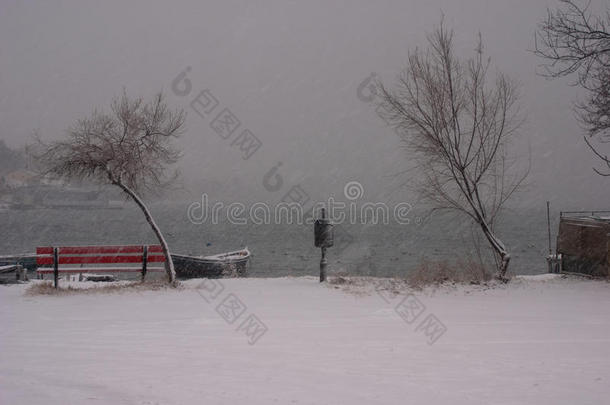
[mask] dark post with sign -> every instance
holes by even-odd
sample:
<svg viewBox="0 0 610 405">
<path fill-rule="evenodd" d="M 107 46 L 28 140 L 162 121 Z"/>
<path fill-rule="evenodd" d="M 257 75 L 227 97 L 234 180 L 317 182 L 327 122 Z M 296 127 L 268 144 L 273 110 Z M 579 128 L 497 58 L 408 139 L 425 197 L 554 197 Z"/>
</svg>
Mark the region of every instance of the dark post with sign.
<svg viewBox="0 0 610 405">
<path fill-rule="evenodd" d="M 315 246 L 321 248 L 320 275 L 320 282 L 326 281 L 327 276 L 326 271 L 327 265 L 326 252 L 326 248 L 333 246 L 334 238 L 334 229 L 330 219 L 326 219 L 325 210 L 323 207 L 321 213 L 321 218 L 315 221 L 314 228 Z"/>
</svg>

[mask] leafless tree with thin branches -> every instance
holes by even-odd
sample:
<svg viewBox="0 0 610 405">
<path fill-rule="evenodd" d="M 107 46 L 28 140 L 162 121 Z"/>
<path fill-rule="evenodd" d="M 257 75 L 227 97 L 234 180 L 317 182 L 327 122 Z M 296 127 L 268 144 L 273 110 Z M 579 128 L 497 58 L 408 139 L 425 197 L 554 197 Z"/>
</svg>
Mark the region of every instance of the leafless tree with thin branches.
<svg viewBox="0 0 610 405">
<path fill-rule="evenodd" d="M 455 54 L 452 31 L 441 24 L 428 38 L 428 47 L 424 51 L 417 49 L 409 55 L 407 66 L 402 72 L 394 89 L 389 89 L 379 82 L 380 96 L 377 112 L 401 137 L 411 158 L 417 163 L 419 175 L 414 181 L 421 197 L 436 209 L 449 209 L 465 214 L 478 224 L 496 256 L 499 278 L 505 280 L 510 258 L 508 249 L 495 232 L 494 225 L 501 209 L 522 183 L 528 173 L 515 174 L 515 164 L 507 158 L 507 145 L 521 124 L 516 84 L 502 73 L 491 79 L 489 73 L 490 61 L 484 57 L 482 41 L 480 35 L 475 54 L 468 59 L 458 59 Z"/>
<path fill-rule="evenodd" d="M 607 168 L 602 170 L 593 168 L 599 175 L 610 176 L 610 157 L 592 144 L 591 138 L 597 137 L 601 143 L 610 142 L 610 6 L 606 11 L 605 16 L 595 16 L 590 11 L 590 2 L 583 4 L 573 0 L 559 0 L 562 6 L 556 10 L 548 10 L 546 19 L 540 23 L 536 36 L 534 53 L 547 60 L 543 75 L 552 78 L 575 76 L 573 84 L 587 90 L 587 96 L 585 100 L 576 104 L 576 115 L 580 123 L 588 131 L 583 140 Z"/>
<path fill-rule="evenodd" d="M 164 100 L 163 94 L 159 93 L 149 102 L 145 103 L 142 98 L 130 99 L 124 91 L 121 97 L 116 98 L 112 103 L 110 113 L 95 111 L 88 117 L 77 121 L 75 125 L 69 129 L 67 139 L 45 143 L 38 137 L 35 155 L 42 164 L 46 173 L 64 178 L 93 180 L 103 184 L 111 184 L 117 186 L 139 206 L 162 247 L 165 258 L 165 266 L 169 282 L 175 283 L 175 271 L 168 245 L 159 228 L 142 198 L 144 194 L 160 192 L 174 181 L 178 172 L 168 175 L 168 168 L 179 159 L 180 153 L 172 144 L 172 140 L 179 136 L 184 128 L 185 114 L 183 110 L 170 110 Z"/>
</svg>

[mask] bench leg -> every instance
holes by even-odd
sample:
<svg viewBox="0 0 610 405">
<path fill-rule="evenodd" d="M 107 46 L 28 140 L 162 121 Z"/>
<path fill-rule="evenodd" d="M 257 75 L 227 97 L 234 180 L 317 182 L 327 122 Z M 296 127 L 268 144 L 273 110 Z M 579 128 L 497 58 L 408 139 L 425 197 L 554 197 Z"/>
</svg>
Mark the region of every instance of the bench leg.
<svg viewBox="0 0 610 405">
<path fill-rule="evenodd" d="M 57 288 L 58 288 L 59 273 L 58 266 L 59 265 L 58 260 L 58 248 L 54 248 L 53 252 L 54 256 L 54 287 Z"/>
</svg>

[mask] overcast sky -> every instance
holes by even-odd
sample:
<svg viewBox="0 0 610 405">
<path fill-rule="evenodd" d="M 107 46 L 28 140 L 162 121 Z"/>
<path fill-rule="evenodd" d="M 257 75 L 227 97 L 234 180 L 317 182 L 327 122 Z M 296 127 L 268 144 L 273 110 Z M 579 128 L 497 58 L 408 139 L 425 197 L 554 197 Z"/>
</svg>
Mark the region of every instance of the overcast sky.
<svg viewBox="0 0 610 405">
<path fill-rule="evenodd" d="M 540 62 L 530 51 L 537 22 L 544 17 L 546 8 L 556 6 L 556 0 L 296 1 L 185 1 L 181 2 L 81 1 L 0 1 L 0 136 L 11 146 L 21 146 L 34 129 L 47 139 L 63 136 L 67 127 L 96 108 L 105 108 L 124 86 L 130 95 L 150 96 L 164 89 L 172 106 L 188 110 L 187 131 L 179 142 L 186 150 L 181 166 L 187 186 L 204 179 L 230 185 L 240 198 L 276 201 L 293 185 L 299 184 L 315 199 L 325 199 L 329 193 L 341 195 L 346 181 L 359 181 L 364 186 L 366 199 L 416 200 L 409 192 L 395 189 L 409 178 L 393 176 L 409 166 L 396 135 L 377 118 L 373 107 L 357 97 L 358 86 L 373 72 L 389 84 L 405 64 L 408 51 L 425 45 L 425 34 L 431 31 L 444 13 L 447 24 L 455 30 L 459 54 L 472 54 L 479 30 L 495 66 L 522 83 L 522 104 L 529 117 L 514 148 L 526 163 L 530 149 L 533 161 L 529 188 L 517 203 L 542 207 L 547 198 L 559 209 L 589 209 L 610 208 L 610 180 L 595 175 L 590 168 L 596 163 L 586 146 L 570 109 L 579 93 L 564 80 L 549 81 L 535 73 Z M 209 89 L 223 108 L 229 108 L 242 124 L 237 130 L 249 129 L 263 144 L 247 161 L 231 141 L 220 138 L 210 127 L 211 117 L 201 118 L 188 104 L 203 89 Z M 186 97 L 172 93 L 173 78 L 188 67 L 192 90 Z M 272 192 L 262 186 L 264 175 L 279 162 L 284 187 Z"/>
</svg>

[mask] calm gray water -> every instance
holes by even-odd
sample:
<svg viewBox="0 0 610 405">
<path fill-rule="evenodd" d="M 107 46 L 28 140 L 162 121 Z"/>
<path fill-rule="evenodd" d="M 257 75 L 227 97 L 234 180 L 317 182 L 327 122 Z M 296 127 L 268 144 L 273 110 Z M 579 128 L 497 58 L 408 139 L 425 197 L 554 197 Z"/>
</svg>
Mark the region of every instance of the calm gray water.
<svg viewBox="0 0 610 405">
<path fill-rule="evenodd" d="M 188 220 L 186 212 L 188 203 L 153 206 L 152 210 L 168 241 L 173 252 L 197 255 L 214 254 L 247 246 L 253 254 L 250 271 L 251 276 L 261 277 L 314 275 L 318 273 L 320 252 L 313 245 L 313 225 L 233 225 L 228 223 L 195 225 Z M 336 231 L 336 246 L 328 250 L 330 272 L 346 272 L 356 275 L 397 276 L 404 275 L 424 258 L 439 260 L 473 254 L 473 227 L 447 214 L 433 216 L 420 224 L 398 225 L 343 225 Z M 43 209 L 0 212 L 0 254 L 12 254 L 35 251 L 35 246 L 62 245 L 116 244 L 156 243 L 153 233 L 138 209 L 127 208 L 118 210 Z M 507 211 L 497 229 L 512 253 L 511 271 L 518 274 L 534 274 L 546 272 L 545 257 L 548 249 L 546 219 L 545 213 L 540 211 Z M 481 246 L 485 247 L 485 241 L 481 239 Z"/>
</svg>

